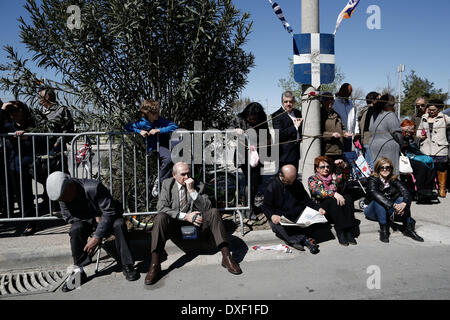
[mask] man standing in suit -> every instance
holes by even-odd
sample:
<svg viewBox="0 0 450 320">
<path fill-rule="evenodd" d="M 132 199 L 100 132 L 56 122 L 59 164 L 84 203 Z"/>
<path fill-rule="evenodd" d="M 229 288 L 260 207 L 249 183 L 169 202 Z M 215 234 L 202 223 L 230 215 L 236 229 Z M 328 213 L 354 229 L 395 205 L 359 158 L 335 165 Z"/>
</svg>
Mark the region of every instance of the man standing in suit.
<svg viewBox="0 0 450 320">
<path fill-rule="evenodd" d="M 153 284 L 158 280 L 161 273 L 160 256 L 164 250 L 165 244 L 168 239 L 182 239 L 181 228 L 184 225 L 193 225 L 200 229 L 200 233 L 208 230 L 212 233 L 217 247 L 221 250 L 222 256 L 222 266 L 228 269 L 228 271 L 234 274 L 240 274 L 243 272 L 231 256 L 226 238 L 226 233 L 220 213 L 216 208 L 211 208 L 211 203 L 207 195 L 203 194 L 195 189 L 195 182 L 190 176 L 190 170 L 188 165 L 182 162 L 178 162 L 173 167 L 172 173 L 173 177 L 167 179 L 163 182 L 157 206 L 158 214 L 154 221 L 152 232 L 151 252 L 152 254 L 150 267 L 145 279 L 145 284 L 149 285 Z"/>
<path fill-rule="evenodd" d="M 302 129 L 301 125 L 302 121 L 302 116 L 301 111 L 294 109 L 295 102 L 295 97 L 292 91 L 285 91 L 282 95 L 282 107 L 271 115 L 274 130 L 279 130 L 280 153 L 279 168 L 281 168 L 285 165 L 290 164 L 294 165 L 296 169 L 298 169 L 300 156 L 300 142 L 302 135 Z"/>
</svg>

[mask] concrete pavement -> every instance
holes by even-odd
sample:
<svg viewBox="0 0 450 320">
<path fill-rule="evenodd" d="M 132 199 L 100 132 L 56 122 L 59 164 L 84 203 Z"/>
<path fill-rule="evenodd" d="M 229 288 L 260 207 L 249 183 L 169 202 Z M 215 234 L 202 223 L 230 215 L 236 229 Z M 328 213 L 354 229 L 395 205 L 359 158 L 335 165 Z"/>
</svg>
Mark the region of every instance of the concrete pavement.
<svg viewBox="0 0 450 320">
<path fill-rule="evenodd" d="M 0 273 L 40 269 L 50 269 L 65 270 L 72 262 L 68 232 L 69 226 L 57 222 L 55 225 L 40 231 L 35 235 L 27 237 L 17 237 L 11 236 L 11 230 L 3 226 L 0 235 Z M 412 216 L 417 221 L 416 231 L 425 239 L 425 243 L 419 243 L 403 236 L 400 232 L 396 232 L 391 235 L 393 243 L 386 246 L 403 246 L 412 252 L 415 246 L 426 252 L 427 248 L 442 248 L 447 251 L 450 244 L 450 197 L 441 200 L 441 204 L 427 205 L 412 204 Z M 293 249 L 294 253 L 286 253 L 275 251 L 268 251 L 252 250 L 253 245 L 274 245 L 282 243 L 270 230 L 251 231 L 242 236 L 238 227 L 230 236 L 231 246 L 234 257 L 242 263 L 264 262 L 270 265 L 282 265 L 291 260 L 298 258 L 299 254 L 303 255 L 312 256 L 309 252 L 302 253 Z M 205 267 L 220 264 L 220 253 L 213 252 L 185 256 L 187 255 L 170 241 L 166 248 L 168 259 L 162 265 L 163 269 L 172 268 L 200 266 Z M 361 235 L 358 239 L 358 245 L 348 249 L 357 252 L 363 248 L 362 244 L 371 245 L 374 249 L 387 245 L 381 243 L 378 239 L 378 224 L 365 219 L 362 211 L 357 211 L 355 215 L 361 222 L 360 227 Z M 133 231 L 132 236 L 133 254 L 138 262 L 139 270 L 144 274 L 148 264 L 149 235 Z M 321 251 L 318 256 L 336 257 L 343 248 L 334 240 L 320 244 Z M 113 263 L 112 258 L 101 259 L 100 270 L 103 270 Z M 93 274 L 95 264 L 91 264 L 87 269 L 88 275 Z"/>
</svg>

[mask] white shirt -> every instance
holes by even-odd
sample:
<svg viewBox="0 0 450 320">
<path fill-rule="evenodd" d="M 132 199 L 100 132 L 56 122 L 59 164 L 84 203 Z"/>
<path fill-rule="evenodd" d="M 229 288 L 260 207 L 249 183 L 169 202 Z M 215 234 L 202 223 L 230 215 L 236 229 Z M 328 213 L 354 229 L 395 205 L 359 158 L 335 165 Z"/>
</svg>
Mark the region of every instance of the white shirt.
<svg viewBox="0 0 450 320">
<path fill-rule="evenodd" d="M 179 206 L 181 209 L 182 193 L 182 188 L 183 186 L 176 181 L 177 187 L 178 187 L 179 197 Z M 190 192 L 189 194 L 192 199 L 192 201 L 195 201 L 197 199 L 198 193 L 197 191 L 193 191 L 195 192 Z M 180 211 L 178 215 L 178 219 L 183 221 L 187 213 L 186 212 L 182 212 Z"/>
<path fill-rule="evenodd" d="M 297 118 L 295 115 L 293 109 L 292 111 L 287 113 L 291 118 L 294 124 L 294 120 L 298 119 Z M 300 137 L 300 133 L 298 132 L 298 128 L 297 131 L 297 139 L 301 138 Z"/>
<path fill-rule="evenodd" d="M 355 134 L 359 134 L 360 132 L 358 120 L 356 115 L 356 111 L 354 106 L 351 100 L 347 100 L 339 97 L 337 97 L 334 103 L 333 109 L 338 113 L 341 118 L 344 125 L 345 129 L 348 133 Z"/>
</svg>

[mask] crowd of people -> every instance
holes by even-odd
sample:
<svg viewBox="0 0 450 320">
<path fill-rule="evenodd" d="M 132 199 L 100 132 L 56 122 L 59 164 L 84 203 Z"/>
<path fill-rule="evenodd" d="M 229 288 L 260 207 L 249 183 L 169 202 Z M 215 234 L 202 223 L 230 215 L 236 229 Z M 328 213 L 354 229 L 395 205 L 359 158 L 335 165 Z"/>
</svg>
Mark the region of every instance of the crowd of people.
<svg viewBox="0 0 450 320">
<path fill-rule="evenodd" d="M 4 137 L 0 139 L 0 145 L 2 154 L 0 162 L 1 166 L 0 175 L 2 187 L 0 194 L 1 213 L 13 218 L 30 218 L 36 210 L 42 213 L 59 210 L 58 203 L 50 202 L 46 194 L 45 182 L 48 174 L 58 170 L 68 172 L 68 163 L 66 153 L 67 137 L 49 135 L 48 138 L 44 136 L 28 137 L 24 133 L 74 133 L 74 124 L 71 112 L 67 107 L 61 105 L 57 102 L 55 90 L 46 86 L 38 89 L 38 99 L 43 109 L 31 110 L 24 102 L 18 101 L 1 102 L 0 119 L 0 133 L 14 133 L 13 137 Z M 44 186 L 42 201 L 36 205 L 32 189 L 32 178 Z M 18 232 L 23 235 L 32 235 L 36 230 L 36 225 L 34 221 L 19 224 Z M 14 209 L 14 202 L 18 204 L 19 214 Z M 42 156 L 49 156 L 45 161 Z M 65 158 L 62 162 L 61 157 Z"/>
<path fill-rule="evenodd" d="M 299 177 L 300 144 L 303 130 L 301 111 L 295 108 L 296 100 L 292 91 L 284 91 L 281 98 L 281 107 L 269 117 L 259 103 L 253 101 L 238 115 L 233 123 L 237 134 L 256 128 L 257 136 L 255 151 L 272 143 L 261 138 L 259 128 L 268 130 L 270 121 L 279 134 L 279 170 L 264 187 L 264 200 L 260 209 L 255 206 L 255 197 L 262 182 L 261 169 L 263 165 L 260 161 L 247 170 L 247 165 L 240 166 L 246 178 L 250 178 L 249 207 L 246 217 L 253 220 L 262 211 L 275 235 L 292 247 L 304 251 L 306 246 L 313 255 L 319 252 L 319 243 L 333 239 L 332 226 L 339 244 L 344 246 L 357 245 L 360 221 L 355 218 L 355 196 L 349 190 L 349 182 L 356 179 L 353 162 L 346 155 L 354 152 L 361 153 L 372 172 L 366 180 L 364 216 L 369 220 L 377 221 L 380 227 L 379 238 L 381 242 L 389 242 L 390 229 L 399 230 L 406 236 L 416 241 L 425 241 L 416 233 L 411 204 L 414 199 L 430 199 L 437 195 L 446 198 L 450 119 L 441 112 L 443 101 L 420 98 L 416 100 L 417 111 L 412 119 L 399 120 L 394 111 L 395 101 L 393 95 L 370 92 L 366 97 L 367 106 L 357 111 L 351 99 L 352 86 L 346 82 L 336 94 L 325 92 L 320 94 L 322 139 L 322 153 L 314 160 L 314 174 L 308 178 L 306 189 Z M 183 240 L 200 237 L 203 233 L 212 233 L 217 249 L 222 252 L 222 265 L 232 274 L 242 274 L 240 266 L 231 256 L 222 219 L 219 212 L 190 175 L 190 166 L 181 162 L 173 164 L 170 153 L 170 136 L 179 126 L 160 115 L 159 102 L 145 99 L 140 108 L 142 118 L 124 126 L 125 130 L 141 135 L 149 151 L 155 151 L 157 138 L 159 134 L 160 179 L 151 192 L 158 199 L 157 212 L 152 230 L 151 264 L 144 283 L 152 286 L 161 276 L 161 262 L 167 239 Z M 86 280 L 83 267 L 90 263 L 92 253 L 106 234 L 116 234 L 116 246 L 126 278 L 131 281 L 138 278 L 130 252 L 121 209 L 115 205 L 109 190 L 98 180 L 78 179 L 70 177 L 65 167 L 54 167 L 45 181 L 38 181 L 44 185 L 47 199 L 45 206 L 54 205 L 61 209 L 62 217 L 72 225 L 70 233 L 72 253 L 76 267 L 74 273 Z M 25 104 L 15 101 L 2 104 L 0 116 L 0 133 L 13 132 L 15 136 L 1 139 L 2 147 L 5 151 L 8 176 L 1 170 L 2 180 L 11 182 L 10 198 L 18 204 L 25 217 L 30 216 L 32 209 L 31 175 L 27 169 L 32 161 L 34 143 L 25 136 L 20 139 L 21 145 L 8 141 L 40 127 L 45 132 L 73 132 L 73 121 L 68 108 L 58 105 L 53 89 L 43 88 L 39 93 L 41 104 L 46 108 L 38 114 L 45 125 L 38 125 Z M 295 222 L 308 206 L 326 218 L 327 223 L 317 223 L 307 227 L 283 225 L 283 218 Z M 65 151 L 67 140 L 52 136 L 47 154 Z M 413 172 L 403 173 L 399 160 L 402 155 L 407 156 Z M 6 209 L 4 200 L 6 189 L 2 186 L 2 213 Z M 71 290 L 66 284 L 64 291 Z"/>
</svg>

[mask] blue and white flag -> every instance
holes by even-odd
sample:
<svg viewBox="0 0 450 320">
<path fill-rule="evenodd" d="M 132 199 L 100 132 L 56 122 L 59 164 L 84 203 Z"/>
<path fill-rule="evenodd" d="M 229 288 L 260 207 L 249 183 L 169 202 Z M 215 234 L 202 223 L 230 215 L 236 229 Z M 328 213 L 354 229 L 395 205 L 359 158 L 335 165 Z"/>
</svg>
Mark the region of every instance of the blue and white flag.
<svg viewBox="0 0 450 320">
<path fill-rule="evenodd" d="M 277 16 L 281 21 L 284 27 L 287 31 L 287 32 L 291 34 L 293 33 L 293 29 L 292 28 L 286 20 L 280 6 L 275 2 L 272 2 L 272 0 L 268 0 L 272 6 L 273 11 L 274 11 Z"/>
<path fill-rule="evenodd" d="M 339 26 L 343 19 L 350 19 L 358 4 L 360 0 L 349 0 L 348 4 L 346 6 L 341 12 L 338 16 L 338 18 L 336 24 L 335 30 L 333 34 L 336 34 L 336 32 Z"/>
<path fill-rule="evenodd" d="M 298 34 L 294 35 L 294 55 L 293 59 L 294 67 L 294 78 L 296 82 L 303 84 L 309 84 L 317 89 L 322 84 L 332 83 L 334 81 L 335 73 L 335 58 L 334 35 L 330 34 L 324 34 L 314 33 L 312 34 Z"/>
</svg>

